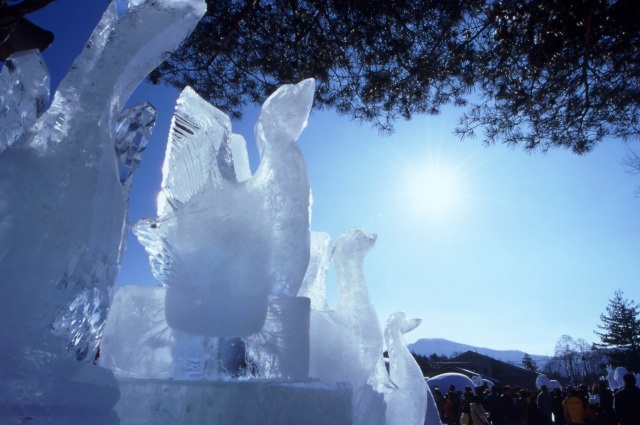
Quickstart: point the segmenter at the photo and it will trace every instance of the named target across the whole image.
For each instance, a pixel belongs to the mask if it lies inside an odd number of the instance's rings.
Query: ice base
[[[327,384],[311,380],[297,382],[265,380],[223,381],[187,381],[152,379],[118,378],[121,394],[120,402],[115,406],[122,425],[176,425],[250,424],[271,425],[294,424],[333,425],[352,425],[352,390],[350,385],[345,383]]]
[[[12,370],[0,370],[0,424],[8,424],[85,425],[89,423],[97,425],[116,425],[120,423],[114,408],[120,395],[117,381],[110,370],[87,363],[78,362],[74,360],[54,358],[54,359],[38,359],[51,367],[45,369],[37,376],[23,374],[20,369]],[[31,362],[32,368],[37,369],[38,362]]]

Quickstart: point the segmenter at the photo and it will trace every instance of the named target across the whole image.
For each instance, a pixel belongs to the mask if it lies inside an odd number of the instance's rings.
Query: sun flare
[[[458,212],[462,206],[463,189],[463,185],[459,177],[453,169],[449,169],[436,165],[429,165],[419,170],[415,170],[409,178],[406,195],[412,212],[421,216],[425,216],[436,219],[442,219]]]

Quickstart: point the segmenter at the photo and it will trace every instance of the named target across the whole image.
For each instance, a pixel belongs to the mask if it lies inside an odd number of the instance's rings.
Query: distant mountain
[[[495,359],[514,364],[520,364],[524,356],[525,352],[517,350],[496,350],[488,348],[478,347],[451,341],[441,338],[428,338],[424,339],[420,339],[413,343],[408,344],[409,350],[417,354],[428,356],[432,354],[445,355],[449,357],[469,351],[473,351],[478,353]],[[528,353],[534,361],[543,360],[548,358],[547,356],[537,355]]]

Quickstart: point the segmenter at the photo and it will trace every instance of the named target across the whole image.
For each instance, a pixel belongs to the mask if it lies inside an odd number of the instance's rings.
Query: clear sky
[[[533,354],[552,355],[556,341],[564,334],[594,342],[599,317],[617,288],[629,299],[640,301],[640,219],[640,199],[634,195],[640,179],[626,172],[620,163],[627,151],[623,143],[614,140],[602,144],[592,153],[581,157],[562,150],[532,155],[500,145],[485,147],[477,140],[459,141],[452,133],[461,109],[450,109],[435,117],[416,117],[408,122],[398,122],[394,136],[382,137],[367,125],[361,126],[330,111],[314,111],[299,141],[307,162],[314,200],[311,230],[328,232],[334,239],[351,227],[363,227],[366,232],[379,234],[377,244],[365,260],[365,275],[373,303],[383,325],[390,314],[400,309],[424,322],[406,337],[408,343],[424,337],[439,337],[463,343],[497,349],[518,349]],[[56,41],[44,54],[55,87],[66,72],[108,3],[104,0],[58,0],[28,18],[55,33]],[[143,84],[132,97],[133,104],[148,99],[158,110],[158,123],[134,180],[130,212],[132,223],[155,214],[155,201],[160,185],[162,163],[172,109],[178,94],[175,90]],[[154,285],[144,250],[131,233],[118,284]],[[242,134],[253,148],[253,129],[258,109],[248,108],[242,123],[234,123],[234,132]]]

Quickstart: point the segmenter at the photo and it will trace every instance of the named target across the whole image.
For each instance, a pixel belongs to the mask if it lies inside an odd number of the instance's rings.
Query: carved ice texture
[[[420,369],[406,345],[403,335],[417,327],[420,323],[420,319],[408,319],[403,312],[398,312],[391,315],[388,320],[385,331],[385,338],[389,356],[389,374],[391,381],[397,386],[384,396],[387,403],[386,418],[386,425],[423,424],[426,412],[428,392],[424,378]]]
[[[262,329],[266,319],[269,296],[295,296],[302,282],[309,260],[309,222],[310,192],[305,162],[296,141],[304,127],[312,104],[314,89],[314,80],[306,80],[296,85],[285,85],[272,94],[264,104],[255,129],[261,160],[255,175],[250,176],[244,140],[231,133],[231,120],[188,88],[183,91],[177,103],[163,169],[162,191],[158,200],[158,217],[143,220],[133,229],[149,254],[153,272],[160,283],[167,286],[165,309],[167,322],[174,329],[191,334],[219,337],[245,337]],[[274,306],[271,317],[275,320],[283,308]]]
[[[54,410],[68,405],[101,408],[112,407],[118,396],[117,385],[109,371],[91,365],[107,314],[111,291],[122,257],[126,228],[126,191],[119,176],[115,144],[117,119],[131,93],[142,79],[163,60],[166,53],[176,48],[205,12],[205,2],[181,0],[131,1],[117,17],[115,4],[110,5],[94,31],[87,45],[59,86],[51,105],[22,135],[0,153],[0,335],[2,351],[0,362],[1,399],[4,405],[18,406],[22,415],[30,415],[27,406],[41,412],[51,409],[38,406],[56,406]],[[14,90],[14,95],[24,95],[26,110],[36,105],[31,117],[39,115],[39,99],[47,97],[33,87],[36,83],[24,84],[24,91]],[[36,66],[36,81],[46,81]],[[101,423],[101,416],[95,413],[95,423]],[[62,423],[75,423],[68,418]]]
[[[24,132],[30,128],[38,117],[43,114],[49,105],[50,89],[49,72],[38,49],[15,53],[9,58],[0,72],[0,153],[16,141]]]
[[[142,102],[123,111],[118,118],[115,130],[115,147],[120,181],[124,188],[128,198],[131,182],[131,177],[138,167],[141,161],[141,153],[146,147],[151,136],[156,120],[156,111],[154,107],[147,102]]]
[[[165,287],[124,286],[117,291],[114,297],[108,319],[105,326],[100,352],[99,365],[112,370],[120,377],[165,379],[172,378],[173,361],[172,350],[174,343],[173,335],[164,318],[164,303]]]
[[[353,389],[353,409],[354,423],[384,424],[384,397],[367,382],[373,374],[383,351],[383,337],[377,314],[370,301],[362,268],[365,256],[375,244],[376,236],[365,234],[362,229],[351,229],[339,237],[333,248],[329,235],[312,231],[311,258],[304,284],[300,291],[300,295],[309,297],[311,301],[310,340],[310,376],[326,382],[348,381]],[[333,309],[327,305],[325,280],[330,263],[333,258],[338,288],[338,299]],[[334,353],[341,353],[338,357]]]

